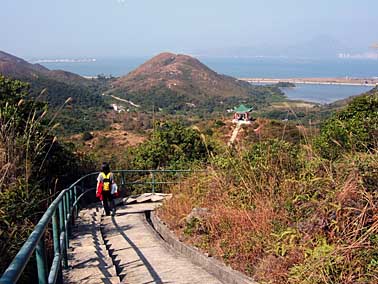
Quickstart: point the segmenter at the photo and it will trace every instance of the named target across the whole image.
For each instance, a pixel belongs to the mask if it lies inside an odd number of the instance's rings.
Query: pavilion
[[[242,104],[239,106],[234,108],[234,117],[233,122],[236,123],[246,124],[250,124],[253,119],[252,118],[250,113],[252,112],[253,108],[254,107],[248,107]]]

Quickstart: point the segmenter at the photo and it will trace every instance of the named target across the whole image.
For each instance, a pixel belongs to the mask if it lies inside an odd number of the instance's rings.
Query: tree
[[[212,150],[211,146],[205,144],[205,142],[198,131],[192,128],[188,128],[179,123],[173,122],[165,122],[156,124],[155,131],[150,140],[140,145],[136,150],[134,163],[136,168],[149,169],[172,167],[177,168],[181,167],[188,168],[188,164],[197,160],[203,160],[207,158],[208,152]]]

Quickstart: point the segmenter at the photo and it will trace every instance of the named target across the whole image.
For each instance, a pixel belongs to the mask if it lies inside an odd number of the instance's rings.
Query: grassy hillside
[[[378,196],[376,188],[378,181],[378,92],[375,91],[355,99],[324,123],[319,134],[301,126],[293,127],[283,122],[259,121],[266,128],[259,134],[245,132],[242,147],[230,149],[220,145],[214,148],[205,165],[208,172],[194,175],[178,187],[172,187],[173,197],[158,212],[161,218],[186,242],[196,246],[210,255],[253,277],[261,283],[376,283],[378,279],[378,231],[377,208]],[[219,123],[220,127],[216,132],[220,134],[225,126]]]

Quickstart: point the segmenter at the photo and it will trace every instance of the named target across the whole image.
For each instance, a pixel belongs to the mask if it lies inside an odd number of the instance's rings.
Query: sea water
[[[220,58],[200,57],[199,60],[217,72],[238,78],[245,77],[272,78],[303,78],[320,77],[324,78],[331,77],[355,77],[359,78],[374,77],[378,77],[378,60],[348,60],[344,59],[332,60],[295,59],[281,58]],[[78,63],[65,62],[43,63],[43,65],[50,69],[60,69],[76,73],[85,76],[96,76],[100,74],[108,76],[120,76],[125,75],[146,61],[149,57],[131,57],[129,58],[99,58],[94,62],[76,62]],[[297,99],[321,103],[328,103],[351,96],[360,94],[367,91],[373,87],[361,86],[301,84],[297,84],[296,88],[287,88],[283,89],[288,98],[293,99]]]
[[[282,89],[288,98],[294,100],[301,100],[323,104],[327,103],[331,103],[335,101],[340,100],[352,96],[358,95],[366,92],[372,89],[373,87],[366,86],[344,85],[330,85],[308,84],[296,84],[296,88],[282,88]]]

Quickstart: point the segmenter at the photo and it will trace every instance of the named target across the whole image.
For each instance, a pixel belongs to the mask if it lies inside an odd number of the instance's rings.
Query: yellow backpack
[[[110,171],[106,176],[106,174],[102,172],[101,174],[103,179],[103,191],[109,191],[111,188],[111,175]]]

